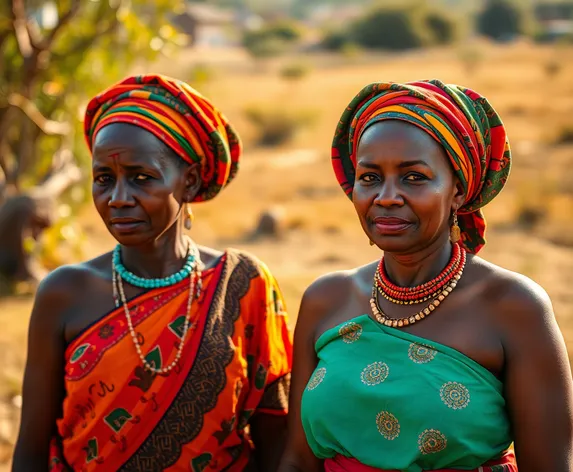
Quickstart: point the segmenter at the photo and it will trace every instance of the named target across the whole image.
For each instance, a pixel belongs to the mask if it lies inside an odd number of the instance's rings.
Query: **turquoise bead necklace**
[[[114,249],[112,258],[115,269],[120,277],[129,284],[138,287],[147,289],[168,287],[180,282],[189,277],[195,266],[197,259],[196,253],[192,249],[193,244],[189,245],[186,261],[182,269],[176,273],[166,277],[160,278],[151,278],[151,279],[140,277],[127,270],[121,260],[121,249],[119,243]]]
[[[156,374],[167,374],[175,367],[182,355],[183,346],[188,333],[195,326],[190,323],[192,301],[200,297],[202,286],[201,271],[203,266],[197,246],[187,236],[188,248],[187,261],[182,269],[177,273],[171,276],[159,279],[145,279],[137,276],[126,269],[121,262],[119,244],[114,250],[112,258],[112,284],[114,300],[117,308],[122,304],[131,336],[138,355],[146,369]],[[139,288],[159,288],[171,286],[186,279],[189,281],[189,291],[185,321],[181,337],[174,360],[166,367],[156,367],[148,362],[144,355],[132,322],[131,315],[124,289],[123,280]]]

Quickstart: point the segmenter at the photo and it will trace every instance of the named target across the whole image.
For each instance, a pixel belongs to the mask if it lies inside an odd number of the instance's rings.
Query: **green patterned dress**
[[[340,455],[354,458],[363,464],[382,469],[392,469],[408,472],[449,468],[469,471],[502,455],[512,442],[503,393],[503,385],[492,373],[455,349],[412,335],[401,330],[380,325],[365,314],[327,331],[317,340],[316,347],[319,362],[304,391],[302,402],[302,421],[309,445],[317,457],[325,459]]]

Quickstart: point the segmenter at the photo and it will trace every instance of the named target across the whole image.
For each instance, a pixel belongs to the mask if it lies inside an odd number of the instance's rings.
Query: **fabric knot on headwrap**
[[[370,84],[362,89],[346,108],[340,120],[333,140],[332,163],[337,178],[345,193],[351,198],[355,180],[356,152],[361,135],[370,124],[385,120],[402,120],[417,126],[432,136],[445,150],[453,168],[465,191],[465,202],[457,213],[463,244],[468,251],[476,254],[485,244],[485,220],[480,209],[494,198],[505,185],[511,166],[511,153],[505,128],[499,116],[486,99],[474,91],[457,85],[447,85],[437,80],[429,80],[401,84],[390,82]]]
[[[240,139],[225,117],[202,95],[184,82],[161,75],[145,75],[129,77],[107,89],[90,101],[85,114],[84,131],[88,146],[91,152],[96,134],[106,125],[119,122],[131,124],[146,129],[162,141],[187,163],[200,163],[203,184],[193,202],[206,201],[216,196],[235,176],[242,150]]]

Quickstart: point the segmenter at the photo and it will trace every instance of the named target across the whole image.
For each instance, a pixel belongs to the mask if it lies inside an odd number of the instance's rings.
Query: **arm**
[[[318,323],[330,312],[330,307],[339,301],[334,299],[343,298],[345,291],[339,275],[333,275],[323,277],[312,284],[305,293],[302,300],[294,335],[294,347],[293,368],[289,408],[289,417],[287,443],[286,449],[279,468],[279,472],[319,472],[324,470],[323,461],[316,458],[308,444],[301,420],[301,402],[304,389],[318,362],[314,346]]]
[[[521,280],[504,307],[503,316],[506,326],[504,344],[506,359],[506,370],[505,383],[507,404],[514,434],[516,456],[520,472],[571,472],[573,468],[573,395],[571,370],[564,341],[556,322],[550,300],[544,290],[529,280]]]
[[[287,417],[284,415],[279,416],[261,413],[254,415],[250,423],[251,427],[251,435],[257,451],[256,458],[258,466],[256,470],[260,472],[268,471],[273,472],[277,471],[280,458],[284,450],[287,430]]]
[[[253,332],[248,338],[247,347],[250,357],[250,391],[242,409],[255,412],[249,421],[252,439],[255,447],[254,462],[248,470],[254,472],[276,472],[285,444],[288,407],[288,398],[290,386],[290,374],[292,367],[292,334],[288,326],[288,318],[284,301],[279,285],[264,263],[253,259],[260,276],[253,280],[253,295],[247,316]]]
[[[62,272],[56,271],[48,276],[40,285],[35,300],[29,326],[27,359],[23,385],[23,403],[20,429],[13,460],[13,472],[38,471],[48,470],[49,452],[50,442],[56,430],[56,420],[60,412],[64,393],[63,383],[64,373],[63,367],[64,345],[62,314],[67,301],[66,285],[62,285]]]

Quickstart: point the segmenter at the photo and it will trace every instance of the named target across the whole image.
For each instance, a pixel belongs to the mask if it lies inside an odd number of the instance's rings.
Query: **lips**
[[[114,231],[123,234],[127,233],[131,233],[137,230],[143,223],[143,221],[131,218],[127,218],[121,217],[123,218],[113,218],[110,220],[110,224]]]
[[[410,221],[402,218],[396,217],[376,217],[374,220],[374,224],[378,232],[383,235],[392,234],[397,234],[402,232],[412,225]]]

